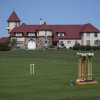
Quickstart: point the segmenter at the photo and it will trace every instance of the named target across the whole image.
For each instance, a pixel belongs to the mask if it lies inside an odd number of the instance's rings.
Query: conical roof
[[[14,10],[11,15],[7,21],[10,22],[15,21],[16,22],[20,22],[20,20]]]

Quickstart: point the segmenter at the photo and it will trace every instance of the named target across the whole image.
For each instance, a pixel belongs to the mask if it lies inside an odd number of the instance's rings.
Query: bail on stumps
[[[78,79],[76,81],[72,80],[71,79],[71,83],[72,87],[74,85],[84,85],[93,84],[97,84],[98,82],[93,78],[92,69],[92,58],[94,55],[94,53],[77,53],[78,59]],[[86,76],[86,58],[88,62],[88,72],[87,70],[88,73],[86,78]]]

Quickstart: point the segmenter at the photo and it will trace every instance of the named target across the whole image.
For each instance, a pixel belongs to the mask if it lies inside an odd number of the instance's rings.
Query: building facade
[[[53,46],[57,47],[61,47],[62,45],[60,44],[65,44],[63,45],[67,48],[72,47],[76,44],[78,43],[82,45],[86,45],[97,46],[98,44],[98,40],[100,40],[100,31],[95,27],[89,23],[88,24],[78,25],[47,25],[45,21],[42,25],[42,19],[40,19],[40,24],[38,25],[28,25],[24,23],[20,25],[20,20],[14,11],[13,12],[7,21],[8,23],[7,29],[8,31],[9,36],[11,40],[16,39],[16,43],[15,46],[24,49],[37,49],[47,47]]]

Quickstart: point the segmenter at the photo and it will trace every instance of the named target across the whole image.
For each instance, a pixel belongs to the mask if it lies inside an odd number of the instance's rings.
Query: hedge
[[[11,49],[10,45],[9,47],[7,43],[0,43],[0,51],[8,51]]]
[[[84,46],[79,44],[77,44],[73,46],[73,50],[95,50],[93,51],[97,50],[100,50],[100,46],[92,46],[88,45]]]

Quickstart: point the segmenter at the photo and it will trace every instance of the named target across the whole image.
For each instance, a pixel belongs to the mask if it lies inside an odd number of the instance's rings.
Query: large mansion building
[[[20,20],[14,11],[13,12],[7,21],[8,23],[7,29],[8,31],[9,37],[12,41],[12,39],[16,39],[16,47],[19,47],[23,49],[37,49],[51,46],[60,47],[61,47],[62,42],[64,44],[66,48],[73,47],[75,44],[80,43],[82,45],[87,45],[96,46],[98,44],[97,41],[100,40],[100,31],[95,27],[89,23],[88,24],[78,25],[47,25],[45,21],[42,25],[42,19],[40,19],[40,24],[38,25],[28,25],[24,23],[20,25]]]

